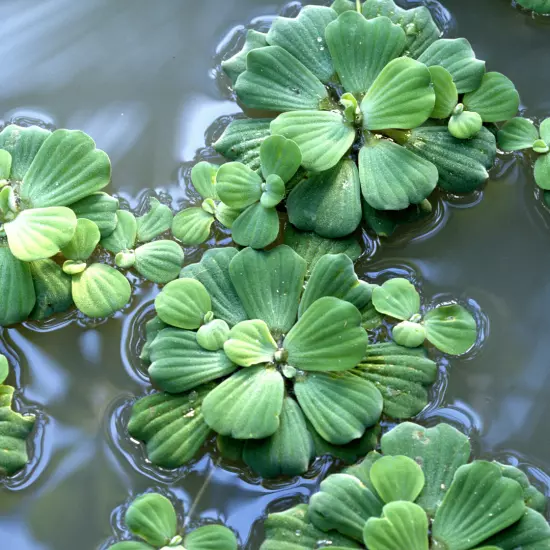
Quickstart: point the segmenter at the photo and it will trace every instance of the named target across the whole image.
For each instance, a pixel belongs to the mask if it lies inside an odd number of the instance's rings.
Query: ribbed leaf
[[[228,325],[224,320],[215,319],[201,326],[197,332],[196,335],[197,342],[203,349],[211,351],[217,351],[223,349],[223,346],[229,337],[230,329]]]
[[[284,181],[276,174],[270,174],[267,178],[264,188],[260,201],[261,205],[265,208],[274,208],[284,199],[286,192],[286,187]],[[274,138],[279,138],[283,139],[287,142],[293,144],[300,158],[301,158],[301,154],[295,143],[280,136],[271,136]],[[290,158],[290,156],[286,158]]]
[[[332,59],[325,40],[325,29],[330,22],[335,20],[337,16],[331,8],[316,6],[304,6],[297,17],[293,19],[281,17],[276,18],[267,36],[267,42],[271,45],[276,45],[282,47],[300,61],[318,78],[323,82],[328,82],[334,74]]]
[[[175,394],[182,393],[195,388],[205,383],[228,375],[234,372],[236,367],[222,350],[216,351],[208,351],[200,346],[196,339],[196,333],[172,328],[167,328],[160,331],[149,347],[149,353],[151,364],[148,370],[149,375],[155,386],[164,391]]]
[[[444,119],[449,117],[456,106],[458,102],[458,94],[456,86],[450,73],[444,68],[440,66],[433,66],[429,68],[434,88],[436,99],[434,109],[429,118]]]
[[[457,39],[440,39],[434,42],[418,57],[418,61],[423,63],[429,67],[436,66],[441,66],[451,74],[457,90],[459,94],[475,91],[481,84],[485,71],[485,62],[476,59],[475,54],[469,42],[464,38]]]
[[[497,463],[501,468],[503,475],[518,482],[522,488],[524,497],[525,504],[529,507],[541,513],[545,513],[547,505],[546,498],[544,494],[531,485],[528,477],[523,471],[516,467],[499,463]]]
[[[235,88],[238,97],[246,107],[274,111],[289,111],[294,110],[317,109],[321,101],[328,97],[328,93],[321,81],[297,59],[280,46],[270,46],[253,50],[247,55],[247,70],[238,77]]]
[[[532,148],[533,144],[539,137],[539,133],[533,122],[524,118],[517,117],[505,123],[499,131],[497,137],[499,148],[505,151],[515,151]]]
[[[459,355],[467,352],[475,343],[477,339],[477,329],[476,322],[472,315],[463,307],[456,304],[441,306],[431,310],[425,315],[423,323],[425,327],[427,339],[436,347],[445,353],[453,355]]]
[[[137,225],[137,242],[147,243],[151,241],[155,238],[166,232],[171,228],[173,217],[171,209],[167,206],[161,203],[155,198],[150,198],[150,206],[148,212],[136,219]]]
[[[131,212],[124,210],[116,210],[117,224],[115,230],[108,237],[101,240],[101,246],[106,249],[115,254],[125,251],[133,249],[135,245],[137,237],[137,222],[135,217]]]
[[[20,192],[21,198],[34,207],[66,206],[74,203],[95,192],[99,191],[110,183],[111,167],[109,158],[105,152],[97,149],[93,140],[86,134],[80,131],[63,129],[54,131],[42,144],[23,179]]]
[[[231,229],[232,225],[240,214],[241,210],[229,207],[223,203],[221,201],[215,205],[215,218],[224,226],[229,229]]]
[[[232,225],[232,237],[234,242],[242,246],[249,246],[255,249],[261,249],[266,247],[276,240],[279,232],[279,217],[275,208],[266,208],[260,203],[250,205],[244,212],[242,212]]]
[[[534,171],[534,175],[536,183],[538,187],[544,190],[550,190],[550,154],[546,153],[538,157],[535,163]]]
[[[296,143],[281,136],[274,135],[266,139],[262,144],[260,148],[260,155],[262,166],[262,172],[264,179],[269,182],[269,176],[278,176],[284,184],[289,181],[295,174],[300,166],[302,159],[301,153]]]
[[[340,373],[309,373],[305,376],[297,378],[294,388],[297,399],[306,416],[320,436],[329,442],[338,445],[345,444],[362,436],[366,429],[377,423],[382,411],[382,396],[373,384],[350,372]]]
[[[547,144],[550,143],[550,118],[547,118],[541,122],[539,129],[540,135],[541,137]]]
[[[372,139],[362,147],[359,156],[359,172],[363,197],[369,205],[378,210],[401,210],[406,208],[411,204],[418,204],[428,197],[437,185],[438,177],[437,168],[430,162],[394,142],[384,139]]]
[[[115,544],[109,547],[109,550],[155,550],[153,547],[146,543],[137,541],[124,541]]]
[[[238,365],[246,367],[263,363],[269,363],[273,361],[275,353],[278,349],[277,344],[271,335],[265,322],[258,320],[248,320],[235,325],[231,330],[229,334],[229,338],[224,345],[224,350],[229,359]]]
[[[131,287],[127,279],[117,270],[107,265],[96,263],[86,268],[83,272],[73,276],[72,283],[72,291],[74,303],[81,312],[92,318],[100,318],[109,316],[125,306],[131,299]]]
[[[469,111],[461,111],[463,105],[459,105],[458,112],[454,113],[449,120],[448,125],[449,132],[457,139],[469,139],[477,135],[483,126],[483,121],[481,117],[478,113]]]
[[[283,136],[295,142],[300,148],[302,155],[302,164],[306,169],[318,172],[322,172],[333,168],[342,158],[354,143],[356,135],[356,130],[339,112],[311,110],[301,110],[280,114],[271,124],[271,130],[273,134]]]
[[[240,74],[246,70],[246,58],[249,52],[257,48],[261,48],[268,45],[266,39],[266,34],[251,29],[248,30],[245,38],[245,42],[241,50],[232,57],[221,62],[222,68],[232,81],[234,83]]]
[[[253,170],[259,170],[260,166],[260,155],[259,157],[261,143],[270,135],[270,124],[272,119],[247,119],[238,119],[231,122],[227,127],[222,135],[213,145],[215,150],[229,160],[243,163]]]
[[[370,130],[377,130],[393,128],[408,129],[418,127],[428,119],[435,106],[435,94],[432,84],[430,72],[425,65],[407,57],[402,57],[390,61],[382,70],[368,91],[361,103],[361,109],[364,118],[363,123],[364,128]]]
[[[362,437],[352,441],[345,445],[335,445],[331,444],[321,437],[311,425],[309,425],[310,432],[314,441],[316,453],[317,456],[330,456],[338,459],[345,464],[352,464],[371,451],[377,446],[380,432],[380,426],[376,425],[372,428],[366,430]]]
[[[194,245],[201,244],[209,238],[212,224],[214,221],[214,216],[200,207],[191,207],[181,211],[174,216],[172,226],[172,234],[185,245]]]
[[[364,356],[368,343],[368,337],[366,332],[361,326],[361,315],[358,309],[352,304],[332,296],[326,296],[318,299],[310,305],[284,339],[283,346],[288,353],[288,364],[300,370],[313,371],[328,371],[335,372],[348,370],[356,366]]]
[[[152,343],[160,331],[168,327],[157,315],[145,323],[145,332],[146,340],[144,344],[140,355],[140,359],[150,364],[149,350]]]
[[[336,238],[348,235],[354,231],[361,222],[361,197],[359,175],[356,164],[350,160],[344,160],[338,164],[331,170],[318,174],[313,174],[299,183],[289,194],[286,205],[291,223],[301,230],[308,231],[314,231],[321,236],[327,238]]]
[[[424,474],[420,466],[413,460],[406,456],[383,456],[372,465],[370,472],[370,479],[377,493],[386,504],[395,501],[407,501],[414,502],[422,490],[425,482]]]
[[[9,367],[7,359],[4,355],[0,354],[0,384],[4,384],[5,380],[6,380],[9,374]]]
[[[81,218],[77,220],[76,229],[71,240],[63,247],[61,251],[65,257],[70,260],[81,261],[85,261],[91,256],[100,240],[101,237],[99,229],[95,223],[85,218]]]
[[[544,516],[533,510],[527,509],[524,515],[518,522],[485,542],[488,544],[492,544],[503,550],[546,550],[550,549],[550,527]]]
[[[216,188],[221,200],[230,207],[242,209],[259,201],[262,193],[262,179],[258,174],[243,164],[236,162],[230,162],[221,166],[217,174],[216,181]]]
[[[67,311],[73,303],[71,289],[71,278],[63,272],[60,266],[52,260],[47,259],[30,263],[30,267],[33,281],[36,298],[36,303],[30,315],[30,319],[42,320],[55,313],[59,313]]]
[[[521,486],[516,481],[503,477],[498,464],[482,461],[475,461],[460,467],[456,472],[452,483],[435,515],[432,532],[434,540],[452,550],[468,550],[515,523],[525,514],[526,508],[524,504]]]
[[[12,158],[10,153],[4,149],[0,149],[0,181],[4,183],[10,180],[10,176],[12,163]]]
[[[0,326],[6,326],[21,322],[27,319],[35,304],[36,298],[31,272],[29,264],[22,262],[15,257],[7,246],[0,246],[0,278],[1,286],[3,290],[0,294]]]
[[[369,21],[355,11],[348,11],[339,16],[337,20],[329,24],[326,31],[326,40],[331,53],[336,71],[345,90],[356,95],[361,95],[368,90],[384,67],[391,61],[401,55],[406,46],[406,35],[402,28],[394,24],[387,17],[379,17]]]
[[[329,531],[333,529],[344,535],[348,536],[362,542],[364,525],[370,517],[377,517],[381,515],[383,505],[379,498],[357,478],[348,474],[332,474],[320,484],[320,490],[311,497],[309,504],[309,519],[315,526],[323,531]]]
[[[77,220],[73,211],[65,207],[50,207],[46,208],[36,208],[20,212],[13,221],[4,224],[3,228],[7,236],[10,249],[14,256],[23,261],[29,262],[48,258],[56,254],[70,241],[76,230]]]
[[[295,476],[304,474],[309,469],[309,464],[316,454],[312,438],[308,430],[304,416],[297,403],[290,397],[285,397],[281,414],[279,429],[269,438],[262,440],[250,440],[246,442],[243,454],[244,461],[253,471],[263,477],[270,478],[281,476]]]
[[[221,435],[227,435],[237,439],[261,439],[273,435],[279,427],[281,410],[284,396],[284,382],[282,377],[275,369],[259,366],[239,370],[209,393],[203,404],[203,413],[206,421],[211,428]]]
[[[377,311],[390,317],[402,320],[407,320],[420,311],[420,296],[413,284],[405,278],[394,278],[388,280],[384,284],[373,288],[372,301]]]
[[[99,229],[102,239],[108,237],[116,228],[118,221],[116,213],[119,206],[119,202],[116,198],[112,197],[106,193],[100,192],[93,194],[70,205],[70,207],[75,213],[78,219],[87,219],[95,223]]]
[[[283,245],[266,252],[262,252],[247,248],[238,253],[232,260],[229,268],[231,280],[250,319],[259,319],[265,321],[275,338],[288,332],[294,324],[297,316],[298,306],[306,269],[306,262],[289,247]]]
[[[186,550],[237,550],[238,544],[235,534],[227,527],[220,525],[206,525],[195,530],[185,536],[183,543]]]
[[[215,187],[216,177],[219,167],[218,165],[215,165],[205,161],[201,161],[194,165],[191,171],[191,179],[193,186],[203,199],[208,199],[219,200],[219,198]]]
[[[146,446],[147,457],[154,465],[171,469],[178,468],[193,458],[212,432],[204,420],[202,412],[202,401],[207,393],[211,390],[211,386],[203,386],[183,396],[174,396],[164,393],[155,393],[140,399],[134,403],[128,429],[130,435],[135,439],[145,442]]]
[[[173,241],[165,240],[158,240],[138,247],[135,251],[135,267],[138,272],[149,281],[160,284],[165,284],[177,278],[180,272],[184,259],[184,253],[180,246]]]
[[[468,193],[480,187],[488,178],[488,169],[492,167],[496,156],[496,141],[494,135],[483,127],[478,135],[470,140],[460,140],[453,137],[445,126],[423,126],[412,131],[411,137],[405,146],[423,158],[433,163],[438,170],[439,176],[438,185],[446,191],[453,193]]]
[[[212,300],[212,310],[217,318],[222,319],[232,326],[248,318],[229,275],[229,264],[238,252],[235,248],[216,248],[205,251],[199,263],[191,264],[183,268],[180,278],[194,278],[203,284]]]
[[[410,348],[416,348],[422,345],[426,338],[426,330],[419,322],[403,321],[392,328],[391,332],[392,338],[396,344]]]

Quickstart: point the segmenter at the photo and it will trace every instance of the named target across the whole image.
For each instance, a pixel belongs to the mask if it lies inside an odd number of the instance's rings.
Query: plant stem
[[[203,484],[199,490],[189,511],[185,516],[184,524],[184,528],[186,528],[191,519],[192,516],[199,503],[215,472],[215,470],[220,464],[222,460],[220,456],[214,465],[211,465],[210,470]]]
[[[360,0],[356,0],[356,9],[358,13],[361,13],[361,2]]]

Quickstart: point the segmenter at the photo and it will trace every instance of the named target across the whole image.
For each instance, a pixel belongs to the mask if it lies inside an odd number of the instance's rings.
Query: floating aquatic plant
[[[414,348],[423,344],[426,339],[437,348],[445,353],[452,355],[459,355],[468,351],[475,343],[477,339],[477,329],[475,319],[464,307],[454,303],[435,307],[422,314],[421,309],[420,296],[412,283],[402,278],[395,278],[386,281],[383,285],[375,287],[372,294],[372,304],[379,313],[402,321],[392,328],[392,336],[395,342],[403,346]]]
[[[27,452],[27,441],[34,427],[36,420],[35,415],[22,415],[13,410],[13,402],[14,388],[4,384],[9,374],[9,367],[8,362],[5,356],[0,354],[0,477],[6,475],[11,476],[21,469],[27,464],[29,460]]]
[[[518,4],[524,8],[532,11],[539,14],[550,14],[550,0],[516,0],[517,4]]]
[[[360,224],[362,215],[372,221],[374,211],[396,212],[424,203],[437,185],[452,193],[466,193],[478,188],[487,178],[496,154],[495,137],[482,123],[508,120],[516,114],[520,98],[512,83],[500,73],[485,73],[485,63],[477,59],[466,39],[443,39],[427,8],[401,9],[391,0],[366,0],[365,4],[337,0],[332,7],[306,6],[295,19],[276,17],[267,35],[249,30],[243,50],[221,65],[233,81],[238,99],[245,107],[278,113],[273,119],[233,121],[214,147],[230,160],[242,162],[257,171],[262,140],[273,133],[293,140],[301,150],[303,167],[310,172],[290,192],[286,202],[290,221],[298,228],[332,238],[349,234]],[[387,233],[387,227],[373,222],[369,226]]]
[[[525,474],[514,467],[481,460],[469,462],[471,450],[468,438],[445,423],[429,429],[407,422],[386,433],[381,440],[381,453],[372,452],[359,464],[327,478],[321,483],[320,490],[310,498],[309,505],[300,505],[280,513],[270,514],[265,522],[266,538],[260,550],[312,550],[322,547],[345,549],[366,548],[370,550],[423,550],[444,548],[451,550],[501,550],[550,548],[550,528],[543,515],[546,502],[545,496],[531,486]]]
[[[254,470],[266,476],[295,475],[305,472],[313,457],[357,442],[377,423],[383,411],[394,418],[410,418],[422,410],[428,402],[427,387],[435,381],[438,367],[420,350],[410,350],[392,343],[369,344],[362,313],[371,306],[372,286],[356,277],[351,259],[344,253],[316,257],[304,290],[307,262],[289,247],[283,245],[266,252],[248,248],[239,252],[232,248],[207,250],[200,263],[184,267],[179,280],[169,283],[155,299],[156,318],[147,324],[147,340],[142,357],[150,361],[148,372],[154,386],[164,392],[146,396],[134,404],[129,426],[131,436],[146,443],[148,458],[161,467],[176,468],[191,459],[213,431],[223,437],[243,441],[243,458]],[[227,438],[221,445],[227,448]]]
[[[134,540],[123,541],[110,546],[110,550],[237,550],[238,544],[235,534],[228,528],[222,525],[206,525],[186,533],[178,525],[179,521],[172,502],[164,496],[157,493],[147,493],[136,498],[129,506],[124,518],[124,523],[133,536]]]

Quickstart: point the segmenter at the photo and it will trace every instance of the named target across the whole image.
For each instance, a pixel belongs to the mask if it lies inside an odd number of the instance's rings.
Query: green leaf
[[[308,430],[304,416],[299,406],[292,398],[287,396],[284,400],[280,420],[280,425],[277,431],[269,438],[262,440],[248,440],[244,446],[243,458],[246,464],[256,473],[266,478],[272,478],[280,476],[295,476],[304,474],[309,469],[309,464],[316,454],[312,438]]]
[[[106,238],[102,239],[100,243],[102,247],[115,254],[125,251],[133,249],[136,243],[137,237],[137,220],[131,212],[124,210],[117,210],[116,215],[118,221],[114,232]]]
[[[540,154],[544,154],[550,152],[550,148],[542,139],[538,139],[533,143],[532,147],[535,152]]]
[[[259,366],[239,370],[209,393],[204,401],[203,412],[205,420],[211,428],[221,435],[228,435],[237,439],[260,439],[273,435],[279,427],[281,410],[284,396],[284,382],[282,377],[275,369]]]
[[[184,253],[180,246],[173,241],[165,240],[158,240],[138,247],[135,251],[135,268],[145,279],[158,284],[165,284],[177,278],[180,272],[184,259]]]
[[[266,34],[250,29],[246,33],[245,42],[242,49],[229,59],[225,60],[221,63],[222,68],[229,77],[233,83],[237,80],[238,76],[246,70],[246,58],[249,52],[254,49],[261,48],[268,45],[266,39],[267,35]]]
[[[224,345],[224,350],[229,359],[240,366],[247,367],[263,363],[269,363],[274,361],[275,352],[278,350],[277,344],[271,335],[265,322],[258,320],[248,320],[235,325],[231,330],[229,334],[229,338]]]
[[[282,179],[277,174],[273,174],[268,176],[265,184],[265,188],[260,199],[261,205],[266,208],[273,208],[279,204],[284,198],[286,191],[285,185]],[[282,137],[280,136],[272,136],[275,137]]]
[[[259,201],[262,193],[262,179],[258,174],[243,164],[236,162],[231,162],[221,166],[217,174],[216,183],[217,191],[222,201],[227,205],[233,208],[243,209]]]
[[[110,546],[108,550],[155,550],[154,547],[142,542],[134,541],[123,541]]]
[[[161,330],[168,327],[157,315],[145,323],[145,329],[146,341],[143,346],[140,356],[140,359],[145,362],[150,363],[150,358],[149,353],[150,347],[154,340]]]
[[[544,516],[528,508],[524,515],[519,521],[490,539],[485,543],[496,545],[503,550],[548,550],[550,547],[550,527]]]
[[[483,121],[480,115],[476,112],[462,111],[462,105],[459,105],[451,117],[448,124],[449,131],[456,139],[469,139],[477,135],[483,126]]]
[[[547,143],[550,143],[550,118],[546,118],[548,119],[543,120],[541,124],[540,125],[539,130],[541,138]]]
[[[485,62],[476,59],[475,54],[468,40],[464,38],[457,39],[440,39],[434,42],[418,57],[418,61],[423,63],[429,67],[436,66],[442,67],[450,73],[455,84],[459,95],[477,90],[480,86],[485,73]]]
[[[340,112],[311,110],[302,110],[280,114],[271,124],[271,130],[273,134],[284,136],[297,144],[302,154],[302,164],[306,169],[318,172],[322,172],[333,168],[342,158],[352,146],[356,137],[356,131],[352,124],[347,122]]]
[[[191,207],[181,211],[174,216],[172,226],[172,234],[185,245],[194,245],[201,244],[209,238],[212,224],[214,221],[214,216],[203,209],[199,207]]]
[[[241,214],[241,210],[229,207],[220,201],[215,207],[215,218],[224,226],[230,230],[237,217]]]
[[[222,135],[213,145],[215,150],[229,160],[240,162],[246,165],[251,169],[256,171],[260,169],[260,148],[261,144],[270,134],[270,124],[273,119],[238,119],[231,122],[227,127]]]
[[[366,429],[377,423],[381,415],[383,403],[381,394],[372,384],[351,372],[329,373],[322,373],[316,372],[297,377],[294,388],[297,399],[307,418],[321,437],[330,443],[337,445],[345,444],[362,436]]]
[[[456,304],[441,306],[429,311],[425,316],[423,321],[426,331],[426,337],[434,346],[445,353],[453,355],[460,355],[467,352],[475,343],[477,339],[477,329],[476,322],[472,315],[463,307]]]
[[[545,495],[532,486],[526,474],[518,468],[510,465],[505,465],[498,463],[501,468],[503,475],[518,482],[522,488],[524,496],[524,500],[526,505],[543,514],[546,510],[546,499]]]
[[[301,504],[283,512],[269,514],[264,523],[266,538],[259,550],[310,550],[326,546],[334,550],[349,550],[361,548],[359,544],[335,532],[326,533],[318,529],[308,521],[308,505]]]
[[[524,8],[532,10],[536,13],[542,14],[546,15],[546,14],[550,13],[550,4],[549,0],[518,0],[518,4]]]
[[[423,126],[413,130],[409,139],[405,146],[423,158],[433,163],[437,168],[439,175],[438,185],[446,191],[453,193],[468,193],[480,187],[489,177],[487,170],[492,167],[496,156],[496,141],[494,135],[485,128],[482,128],[478,135],[470,140],[460,140],[453,137],[445,126]]]
[[[101,237],[99,229],[95,223],[85,218],[77,219],[76,229],[72,238],[61,250],[66,259],[77,261],[85,261],[91,256],[100,240]]]
[[[224,344],[229,337],[230,329],[228,325],[224,320],[215,319],[200,327],[196,334],[196,339],[199,346],[208,351],[217,351],[222,349]]]
[[[432,428],[426,428],[410,422],[405,422],[392,429],[383,436],[381,442],[382,452],[386,455],[404,455],[420,463],[425,476],[425,487],[416,502],[432,517],[440,505],[452,482],[456,471],[462,466],[468,462],[471,450],[468,438],[450,425],[442,423]]]
[[[383,322],[383,316],[377,312],[374,306],[371,301],[366,307],[361,310],[362,325],[365,330],[370,330],[379,327]]]
[[[192,459],[212,432],[204,420],[202,412],[202,402],[206,394],[211,390],[211,386],[203,386],[183,396],[174,396],[164,393],[154,393],[140,399],[134,403],[128,429],[130,436],[146,444],[147,457],[154,465],[170,469],[178,468]]]
[[[384,284],[373,289],[372,301],[376,309],[381,313],[396,319],[407,320],[420,311],[420,296],[412,283],[404,278],[395,278],[387,280]]]
[[[118,219],[116,213],[119,206],[119,201],[106,193],[99,192],[93,194],[70,205],[70,207],[75,213],[78,219],[84,218],[93,222],[98,226],[102,239],[104,239],[113,233],[118,223]]]
[[[155,300],[155,308],[160,319],[172,326],[184,329],[197,329],[203,324],[205,315],[212,310],[212,304],[211,299],[206,289],[202,283],[193,279],[184,278],[168,283],[158,295]]]
[[[193,186],[203,199],[207,199],[210,198],[214,200],[219,200],[215,186],[216,181],[216,177],[219,167],[218,165],[215,165],[205,161],[201,161],[194,165],[191,171],[191,179]]]
[[[0,385],[4,383],[7,378],[9,374],[9,367],[7,359],[4,355],[0,354]]]
[[[360,480],[363,485],[364,485],[376,496],[376,491],[370,479],[370,471],[374,463],[382,458],[381,454],[371,449],[371,451],[357,464],[348,467],[343,470],[343,473],[353,476]],[[383,506],[383,502],[379,499],[381,507]],[[376,443],[374,447],[378,446]]]
[[[325,30],[330,22],[336,20],[336,14],[330,8],[317,6],[304,6],[300,11],[299,15],[294,19],[279,17],[275,19],[267,36],[267,42],[271,45],[280,46],[299,60],[320,80],[326,83],[332,78],[334,71],[332,59],[325,40]]]
[[[111,175],[111,167],[109,158],[105,152],[97,149],[95,144],[91,137],[81,131],[60,129],[52,133],[42,144],[23,179],[20,191],[21,198],[35,208],[59,206],[68,206],[102,189],[109,184]]]
[[[4,149],[0,149],[0,181],[4,183],[10,180],[10,176],[12,163],[12,158],[10,153]]]
[[[437,168],[430,162],[392,141],[373,138],[361,148],[359,155],[359,172],[363,197],[370,206],[379,210],[401,210],[406,208],[411,204],[418,204],[428,197],[437,185],[438,177]]]
[[[302,156],[299,148],[296,143],[281,136],[274,135],[269,137],[261,144],[260,151],[260,156],[262,168],[262,173],[265,180],[269,182],[269,176],[276,175],[285,183],[289,181],[294,176],[301,164],[302,160]]]
[[[309,504],[309,519],[316,527],[323,531],[329,532],[334,529],[343,535],[348,536],[362,542],[364,525],[370,517],[377,517],[381,515],[383,505],[377,496],[358,479],[352,475],[344,474],[334,474],[327,477],[320,485],[320,490],[311,497]]]
[[[258,251],[248,248],[241,251],[233,259],[229,267],[230,277],[247,314],[249,319],[259,319],[265,321],[274,337],[287,333],[294,326],[297,316],[299,299],[302,289],[306,268],[306,262],[289,247],[282,245],[266,252]]]
[[[33,281],[36,298],[36,303],[30,315],[30,319],[43,320],[55,313],[59,313],[67,311],[73,303],[71,288],[71,278],[65,274],[59,265],[52,260],[48,259],[30,263],[30,267]]]
[[[414,502],[421,492],[424,486],[425,480],[424,474],[420,466],[413,460],[406,456],[384,456],[374,463],[370,471],[370,479],[376,491],[385,503],[389,503],[395,501],[407,501]]]
[[[186,535],[183,542],[185,549],[190,550],[237,550],[238,544],[235,534],[227,527],[220,525],[206,525],[199,528]]]
[[[239,76],[235,85],[235,90],[240,101],[249,108],[276,111],[289,111],[296,110],[317,109],[321,101],[328,97],[328,93],[321,81],[298,60],[284,49],[278,46],[270,46],[253,50],[247,55],[247,70]]]
[[[162,204],[155,198],[150,198],[150,206],[148,211],[145,215],[141,216],[136,219],[137,225],[137,242],[147,243],[151,241],[155,238],[166,232],[171,228],[173,217],[171,209],[167,206]]]
[[[177,534],[177,516],[171,501],[162,495],[155,493],[147,493],[135,499],[129,507],[125,515],[125,522],[131,533],[152,545],[157,546],[163,546],[169,544],[170,540]]]
[[[284,243],[289,246],[303,258],[307,261],[307,270],[306,277],[309,277],[318,261],[326,254],[346,254],[353,262],[361,256],[362,250],[357,240],[353,237],[342,239],[329,239],[321,237],[315,233],[297,231],[291,224],[287,224],[284,233]]]
[[[414,58],[416,58],[432,43],[440,38],[441,32],[433,20],[430,11],[424,6],[406,10],[395,4],[393,0],[366,0],[362,9],[363,14],[368,20],[380,16],[387,16],[396,24],[400,25],[406,33],[407,39],[407,54]]]
[[[410,348],[415,348],[422,345],[426,338],[426,331],[422,325],[415,322],[403,321],[392,328],[392,339],[398,344]]]
[[[48,258],[58,253],[71,239],[75,232],[77,221],[75,214],[69,209],[65,207],[49,207],[26,210],[19,213],[13,221],[4,224],[3,228],[7,236],[10,249],[18,259],[28,262]]]
[[[328,254],[320,258],[313,269],[300,303],[299,312],[300,317],[319,297],[332,296],[351,303],[359,310],[363,309],[371,300],[373,286],[359,279],[354,270],[353,261],[344,253],[338,254]]]
[[[74,275],[72,281],[72,291],[74,303],[81,312],[92,318],[100,318],[107,317],[126,306],[130,300],[132,289],[127,279],[118,270],[103,264],[95,263],[86,268],[82,273]]]
[[[318,299],[310,305],[284,339],[283,346],[288,353],[288,364],[301,370],[312,371],[330,371],[334,372],[349,370],[358,364],[364,356],[368,343],[368,337],[366,332],[361,326],[361,314],[353,304],[331,296],[327,296]]]
[[[384,413],[391,418],[402,419],[414,417],[424,409],[428,403],[428,395],[427,388],[436,381],[438,370],[437,364],[428,358],[425,350],[405,348],[390,342],[372,344],[368,347],[365,357],[353,372],[361,376],[375,385],[384,398]]]
[[[460,467],[456,472],[452,483],[435,515],[432,531],[433,541],[451,550],[468,550],[515,523],[524,515],[526,509],[524,504],[521,486],[516,481],[503,477],[498,464],[478,460]]]
[[[512,81],[502,74],[497,72],[491,72],[484,75],[480,86],[472,92],[465,94],[463,101],[464,106],[470,111],[475,111],[480,115],[484,122],[498,122],[508,120],[515,116],[518,110],[520,101],[519,95]]]
[[[266,208],[260,203],[250,205],[244,212],[242,212],[232,225],[232,237],[234,242],[242,246],[249,246],[256,249],[260,249],[268,246],[276,240],[279,232],[279,217],[276,208]]]
[[[458,94],[456,86],[450,73],[445,68],[436,65],[429,68],[436,96],[436,100],[434,108],[429,118],[444,119],[450,116],[458,102]]]
[[[11,173],[11,180],[19,182],[23,180],[37,153],[45,141],[51,134],[51,132],[42,128],[36,126],[24,127],[12,124],[5,127],[0,133],[0,149],[5,150],[12,156]]]
[[[535,163],[534,172],[535,181],[539,188],[546,190],[550,190],[550,154],[545,154],[538,157]]]
[[[2,451],[0,454],[0,476],[11,476],[23,468],[29,460],[27,452],[27,441],[34,427],[36,419],[34,415],[22,415],[12,410],[13,404],[14,387],[4,385],[0,385],[0,448]]]
[[[382,518],[370,518],[367,522],[364,529],[364,542],[370,550],[401,550],[405,548],[409,550],[428,550],[429,546],[428,535],[428,519],[424,511],[417,505],[411,502],[401,502],[397,501],[386,505],[383,510]]]
[[[0,294],[0,326],[7,326],[24,321],[33,309],[36,299],[31,272],[29,264],[22,262],[15,257],[7,246],[0,246],[0,279],[3,291]]]
[[[180,277],[185,278],[194,278],[203,284],[212,300],[212,310],[216,318],[224,320],[231,326],[248,319],[247,315],[229,275],[229,264],[238,252],[235,248],[216,248],[205,251],[199,263],[191,264],[183,268]]]
[[[378,441],[380,430],[380,425],[375,425],[372,429],[367,429],[361,438],[352,441],[348,444],[344,445],[332,445],[321,437],[310,424],[310,432],[314,441],[316,453],[317,456],[331,456],[340,460],[345,464],[352,464],[367,453],[371,451],[378,445]]]
[[[431,74],[425,65],[407,57],[402,57],[390,61],[382,70],[368,91],[361,103],[361,109],[364,118],[363,123],[364,128],[368,130],[378,130],[394,128],[409,129],[419,126],[428,119],[435,106],[435,93],[432,85]]]
[[[167,328],[160,331],[149,347],[149,353],[151,364],[148,370],[149,375],[155,386],[166,392],[174,394],[181,393],[194,389],[207,382],[221,378],[233,373],[237,368],[222,350],[216,351],[209,351],[201,347],[197,342],[196,333],[172,328]]]
[[[314,231],[321,236],[327,238],[336,238],[348,235],[356,229],[361,221],[361,197],[359,175],[355,161],[345,160],[336,165],[332,170],[317,174],[312,174],[297,185],[290,193],[286,203],[290,222],[301,230],[308,231]]]
[[[339,16],[337,20],[329,24],[326,31],[326,40],[333,59],[336,71],[345,90],[355,95],[361,95],[369,89],[385,66],[394,59],[400,56],[405,48],[406,36],[402,28],[394,24],[386,17],[379,17],[369,21],[355,11],[347,11]]]
[[[432,213],[432,205],[427,199],[416,205],[411,205],[406,209],[399,211],[387,211],[374,209],[363,199],[363,217],[366,228],[372,230],[378,237],[388,237],[392,235],[400,225],[414,223],[428,216]]]
[[[356,10],[356,4],[351,0],[335,0],[330,7],[339,14],[339,15],[347,11]]]

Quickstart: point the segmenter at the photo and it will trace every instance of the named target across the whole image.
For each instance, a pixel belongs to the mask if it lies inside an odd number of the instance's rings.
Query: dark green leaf
[[[99,192],[93,194],[70,205],[70,207],[75,213],[78,219],[85,218],[95,223],[98,227],[101,234],[101,238],[106,238],[115,230],[118,220],[116,213],[119,206],[119,201],[106,193]]]
[[[232,225],[232,233],[233,241],[239,245],[244,246],[249,246],[255,249],[261,249],[268,246],[276,240],[279,232],[279,217],[275,208],[266,208],[258,202],[250,206],[243,212],[239,216]]]
[[[73,304],[71,289],[71,278],[63,272],[60,266],[52,260],[48,259],[30,263],[30,267],[33,281],[36,298],[36,303],[30,315],[30,319],[43,320],[55,313],[61,313],[67,311]]]

